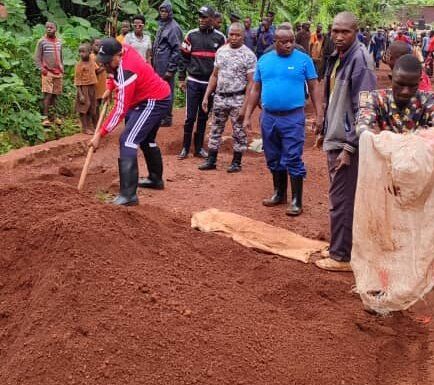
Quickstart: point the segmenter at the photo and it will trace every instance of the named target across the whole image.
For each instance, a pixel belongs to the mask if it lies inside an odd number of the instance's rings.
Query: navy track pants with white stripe
[[[157,100],[151,99],[136,106],[128,111],[125,118],[125,128],[119,139],[120,145],[120,158],[136,157],[138,147],[142,144],[154,141],[162,119],[168,114],[171,102],[171,98],[169,97],[163,100]]]

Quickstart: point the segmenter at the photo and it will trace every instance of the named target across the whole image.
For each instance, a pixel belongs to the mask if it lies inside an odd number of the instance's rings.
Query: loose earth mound
[[[100,384],[229,384],[365,385],[428,384],[429,335],[427,329],[401,314],[379,319],[365,313],[357,296],[351,293],[353,282],[351,274],[327,274],[314,267],[245,249],[228,239],[191,230],[185,217],[146,205],[130,209],[114,207],[80,195],[69,185],[52,181],[27,183],[2,187],[0,194],[0,383],[5,385]]]

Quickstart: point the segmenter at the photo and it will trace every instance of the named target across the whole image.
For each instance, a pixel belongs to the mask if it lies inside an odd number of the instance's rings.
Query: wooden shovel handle
[[[78,185],[78,191],[82,191],[86,179],[93,154],[95,152],[94,148],[90,147],[88,150],[86,158],[81,174]],[[107,110],[108,104],[109,103],[105,102],[100,113],[98,122],[95,130],[94,137],[95,138],[98,134]]]

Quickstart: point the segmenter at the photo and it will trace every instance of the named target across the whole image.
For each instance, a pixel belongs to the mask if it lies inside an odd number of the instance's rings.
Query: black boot
[[[119,172],[120,180],[120,193],[112,202],[113,204],[118,205],[123,205],[130,206],[138,204],[138,198],[136,193],[137,189],[138,179],[138,165],[136,157],[132,158],[122,158],[118,159]]]
[[[147,144],[142,147],[142,149],[146,163],[149,174],[147,178],[139,178],[138,186],[144,188],[158,189],[160,190],[164,189],[164,182],[162,178],[163,170],[163,164],[162,159],[161,152],[158,146],[151,147]]]
[[[242,156],[242,152],[238,152],[234,151],[233,156],[232,162],[230,166],[227,170],[228,173],[231,173],[240,172],[242,168],[241,165]]]
[[[161,127],[171,127],[172,125],[172,117],[169,115],[162,119],[160,126]]]
[[[291,177],[290,180],[291,180],[292,200],[286,212],[287,215],[292,216],[297,216],[301,214],[302,212],[302,205],[303,183],[303,177]]]
[[[204,159],[208,157],[208,154],[203,147],[204,137],[204,133],[202,133],[196,132],[194,135],[194,143],[195,149],[194,156],[204,158]]]
[[[263,200],[263,206],[274,206],[286,203],[287,201],[287,192],[288,176],[286,171],[276,171],[272,173],[273,177],[274,193],[272,197],[268,199]]]
[[[217,159],[218,151],[213,150],[209,150],[208,158],[206,160],[203,164],[198,167],[200,171],[201,170],[211,170],[216,169],[216,163]]]

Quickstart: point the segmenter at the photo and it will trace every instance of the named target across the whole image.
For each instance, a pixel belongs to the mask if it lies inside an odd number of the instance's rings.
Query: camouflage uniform
[[[245,96],[245,90],[248,82],[247,78],[247,74],[254,72],[256,64],[256,57],[252,51],[245,45],[236,49],[231,48],[229,45],[225,45],[217,51],[215,62],[215,66],[218,70],[218,77],[216,91],[213,106],[213,115],[212,126],[209,137],[208,149],[218,151],[221,144],[221,137],[224,131],[227,120],[230,116],[233,128],[233,148],[235,152],[244,152],[247,148],[247,136],[243,127],[242,121],[238,121],[238,116],[243,104]]]

